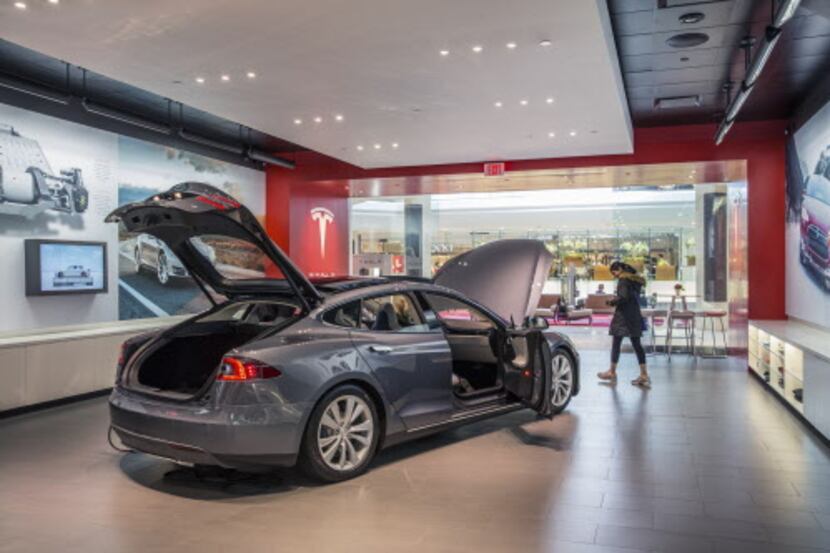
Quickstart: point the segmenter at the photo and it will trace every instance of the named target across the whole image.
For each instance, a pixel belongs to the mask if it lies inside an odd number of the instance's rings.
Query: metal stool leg
[[[667,354],[668,360],[671,360],[671,357],[673,349],[672,343],[673,337],[673,320],[670,316],[667,320],[667,329],[666,344]]]

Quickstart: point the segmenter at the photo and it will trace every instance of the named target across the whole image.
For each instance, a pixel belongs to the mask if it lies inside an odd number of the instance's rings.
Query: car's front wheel
[[[336,482],[355,477],[366,471],[376,451],[380,432],[379,418],[373,401],[362,388],[352,385],[344,385],[334,389],[324,396],[315,408],[308,423],[301,448],[300,463],[302,469],[313,478],[328,482]]]
[[[574,363],[569,353],[562,349],[558,349],[553,352],[552,359],[551,405],[553,414],[557,414],[561,412],[566,408],[572,397],[574,388]]]

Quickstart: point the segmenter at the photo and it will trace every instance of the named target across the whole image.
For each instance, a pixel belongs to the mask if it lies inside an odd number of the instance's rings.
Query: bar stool
[[[710,329],[710,335],[712,339],[712,349],[710,354],[700,354],[701,357],[708,358],[724,358],[728,357],[728,351],[726,327],[724,323],[724,319],[727,315],[726,311],[712,310],[702,311],[701,316],[703,320],[701,334],[701,347],[704,345],[707,327],[707,321]],[[722,342],[722,353],[718,353],[715,325],[716,319],[720,326],[720,331]]]
[[[687,351],[694,356],[696,354],[695,345],[696,341],[695,334],[695,321],[696,313],[688,309],[686,298],[685,296],[673,296],[670,307],[667,320],[666,349],[669,361],[673,351],[674,330],[678,330],[682,329],[684,333],[682,337],[685,340]],[[681,308],[679,310],[676,302],[677,298],[681,300]]]
[[[658,334],[656,331],[656,323],[659,319],[664,323],[660,326],[665,327],[668,314],[668,311],[664,309],[647,308],[642,310],[643,317],[647,319],[649,327],[648,336],[650,341],[646,345],[646,350],[649,355],[653,355],[657,353],[657,339],[667,337],[664,333]]]

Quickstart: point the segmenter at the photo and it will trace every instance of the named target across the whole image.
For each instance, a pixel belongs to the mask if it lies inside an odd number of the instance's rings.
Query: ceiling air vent
[[[700,95],[688,95],[690,96],[664,97],[655,99],[654,104],[654,109],[668,109],[689,108],[701,106],[699,105],[701,100]]]
[[[668,38],[666,42],[669,46],[676,48],[690,48],[702,45],[709,40],[709,35],[701,32],[691,32],[687,33],[682,33],[674,35]]]

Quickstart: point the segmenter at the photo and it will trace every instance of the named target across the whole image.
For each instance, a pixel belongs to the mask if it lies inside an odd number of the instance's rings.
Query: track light
[[[744,84],[742,84],[738,92],[738,93],[728,107],[725,118],[729,121],[734,121],[738,113],[741,109],[748,98],[752,88],[746,88]]]
[[[719,127],[716,133],[715,138],[715,144],[720,145],[731,128],[735,120],[729,121],[724,120]]]
[[[766,40],[763,41],[747,71],[744,81],[747,87],[751,87],[755,84],[769,59],[776,44],[781,34],[781,28],[767,27],[765,34]]]
[[[280,158],[250,147],[247,152],[247,156],[252,160],[261,162],[267,164],[278,166],[290,169],[295,169],[295,163],[291,161]]]
[[[86,98],[81,99],[81,106],[86,112],[147,130],[162,134],[170,134],[172,128],[168,125],[161,124],[153,121],[104,106],[93,102]]]
[[[246,151],[240,146],[235,146],[198,135],[190,133],[181,127],[178,132],[179,137],[187,141],[205,146],[235,154],[242,154]]]
[[[800,0],[784,0],[777,11],[772,24],[775,27],[780,28],[790,20],[795,14],[800,4]]]
[[[28,83],[24,81],[10,78],[0,75],[0,87],[12,90],[52,102],[64,105],[68,105],[70,101],[69,95],[58,93],[48,88],[33,84]]]

